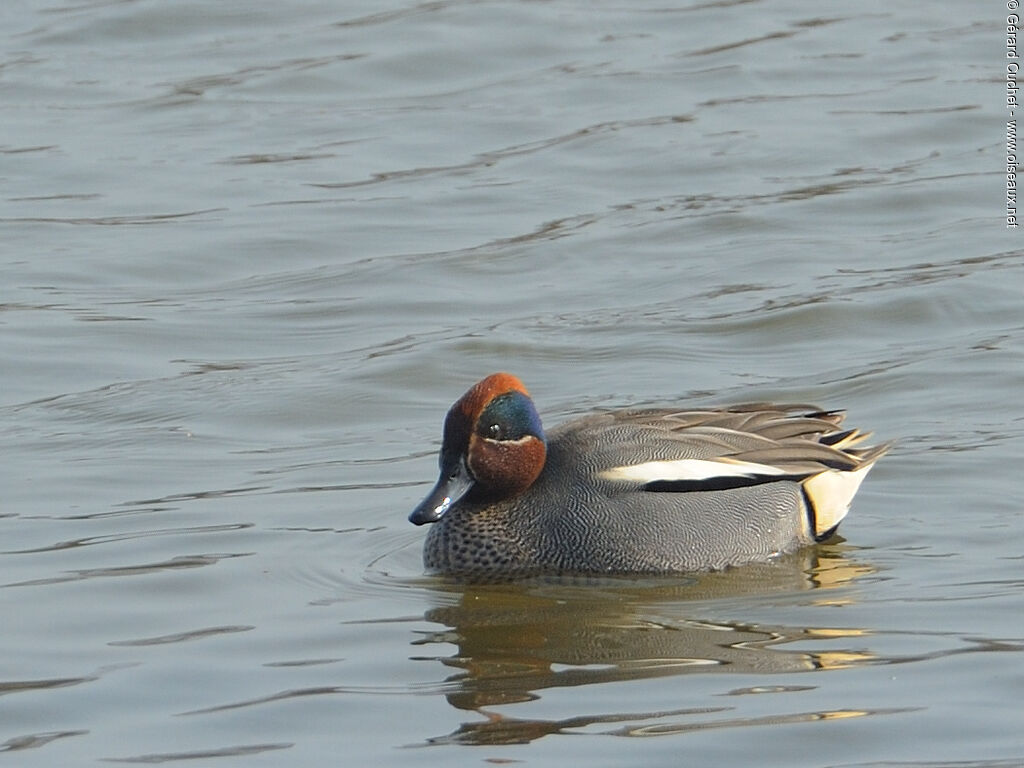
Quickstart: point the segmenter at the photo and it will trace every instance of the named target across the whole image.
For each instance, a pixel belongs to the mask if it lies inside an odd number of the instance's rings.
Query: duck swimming
[[[845,414],[803,405],[745,404],[712,409],[628,409],[603,412],[566,421],[546,433],[524,383],[509,373],[495,373],[472,386],[452,407],[445,418],[438,483],[408,518],[417,525],[432,524],[424,545],[424,565],[432,572],[470,578],[503,578],[547,574],[650,574],[717,570],[770,558],[827,539],[837,528],[865,476],[889,446],[857,447],[870,435],[840,426]]]

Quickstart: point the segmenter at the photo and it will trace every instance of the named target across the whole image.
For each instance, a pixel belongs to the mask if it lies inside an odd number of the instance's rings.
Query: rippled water
[[[0,752],[10,765],[75,765],[95,762],[284,765],[455,763],[1006,767],[1024,764],[1021,714],[1024,587],[1019,466],[1024,454],[1024,262],[1017,233],[1005,230],[1005,10],[1001,4],[814,4],[749,0],[671,4],[576,2],[275,3],[48,0],[0,7],[0,488]],[[770,565],[687,578],[465,587],[422,575],[422,534],[405,517],[433,481],[443,412],[472,381],[501,368],[524,378],[548,424],[595,407],[780,398],[848,408],[851,422],[898,444],[866,481],[839,540]]]

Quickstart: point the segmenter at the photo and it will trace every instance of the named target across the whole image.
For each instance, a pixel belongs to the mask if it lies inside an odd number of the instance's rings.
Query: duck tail
[[[831,535],[848,512],[854,496],[863,480],[878,459],[892,447],[890,443],[861,449],[849,449],[852,445],[860,441],[866,435],[858,434],[854,438],[841,441],[836,447],[843,447],[848,455],[856,460],[856,466],[851,469],[828,469],[805,478],[801,483],[809,514],[810,528],[816,541],[823,541]]]

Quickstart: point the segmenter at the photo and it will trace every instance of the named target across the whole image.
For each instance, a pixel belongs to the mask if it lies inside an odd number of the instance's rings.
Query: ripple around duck
[[[525,743],[553,733],[588,733],[627,736],[669,735],[725,728],[826,721],[918,711],[916,706],[784,710],[780,715],[747,715],[735,707],[686,709],[659,713],[619,713],[547,719],[494,716],[493,707],[534,700],[544,691],[696,674],[709,678],[720,695],[808,693],[820,685],[794,685],[784,676],[842,669],[937,662],[971,653],[1022,652],[1019,642],[984,640],[947,632],[881,631],[852,627],[736,621],[714,617],[749,614],[754,604],[768,612],[821,617],[819,608],[858,605],[858,582],[876,577],[877,570],[855,549],[839,543],[812,548],[772,564],[683,577],[541,578],[505,584],[468,584],[416,574],[420,535],[390,532],[362,558],[362,568],[321,580],[337,591],[322,604],[360,597],[386,597],[394,609],[398,596],[404,605],[428,604],[424,614],[390,615],[347,623],[409,622],[415,661],[437,664],[449,674],[443,681],[407,687],[409,693],[443,696],[453,708],[480,713],[484,720],[464,723],[452,733],[427,739],[422,745]],[[300,695],[395,693],[392,687],[343,685],[309,691],[284,691],[239,707]],[[761,678],[758,686],[736,688],[725,683],[720,675]],[[764,675],[780,676],[785,682],[773,686]],[[771,597],[771,610],[762,602]]]
[[[816,690],[830,686],[816,677],[810,685],[772,684],[766,674],[788,682],[794,674],[821,673],[849,668],[944,662],[964,654],[1022,652],[1020,643],[980,642],[946,633],[874,632],[850,628],[815,628],[723,622],[675,621],[668,625],[623,621],[589,613],[586,609],[561,607],[570,617],[556,630],[546,618],[553,608],[531,605],[528,617],[515,610],[503,617],[493,602],[489,619],[481,623],[433,616],[453,629],[423,636],[422,644],[441,643],[458,647],[454,655],[424,658],[461,671],[447,680],[458,688],[443,693],[452,708],[479,713],[483,720],[465,723],[448,735],[430,738],[426,743],[525,743],[546,735],[584,729],[589,733],[625,736],[648,736],[678,734],[715,729],[833,720],[924,711],[921,705],[794,709],[780,703],[772,706],[778,715],[746,714],[744,705],[661,712],[607,712],[614,704],[603,688],[594,688],[590,710],[606,709],[604,714],[561,719],[521,718],[510,713],[495,715],[494,707],[552,697],[551,692],[560,688],[697,674],[707,678],[703,683],[689,682],[687,689],[732,696],[751,694],[801,694],[814,700]],[[753,677],[761,682],[754,688],[731,688],[724,676]],[[893,651],[901,645],[915,649],[928,642],[945,647],[927,653]],[[593,728],[604,723],[629,723],[615,729]]]
[[[757,717],[743,717],[723,718],[714,716],[733,710],[728,707],[715,707],[672,710],[661,712],[642,712],[570,717],[562,720],[519,719],[512,717],[493,718],[480,722],[463,724],[457,731],[449,735],[428,739],[422,746],[437,746],[447,744],[482,745],[491,744],[524,744],[546,735],[584,732],[594,735],[629,737],[669,736],[709,730],[804,723],[880,715],[889,715],[917,711],[917,708],[881,708],[869,710],[848,709],[808,711]],[[624,722],[628,724],[612,728],[604,727]]]
[[[573,619],[564,606],[575,606],[595,620],[627,628],[635,625],[672,627],[677,619],[707,610],[727,610],[731,601],[745,603],[756,595],[792,595],[797,602],[841,603],[849,587],[875,571],[868,563],[859,561],[855,550],[836,543],[787,556],[774,563],[723,572],[676,577],[545,577],[511,583],[468,584],[423,573],[421,555],[423,533],[410,529],[390,527],[315,531],[314,547],[325,556],[290,560],[279,573],[282,579],[300,584],[315,595],[310,604],[325,606],[366,599],[374,605],[391,605],[391,611],[368,610],[363,619],[350,619],[347,623],[359,624],[396,621],[426,622],[453,627],[486,625],[493,609],[496,620],[507,621],[513,615],[526,622],[532,616],[546,616],[557,625]],[[343,550],[357,555],[355,559],[331,557],[328,552],[338,547],[335,537],[323,533],[341,534]]]
[[[417,531],[379,527],[329,531],[345,536],[345,550],[359,553],[357,562],[336,564],[334,558],[314,559],[292,562],[284,571],[284,578],[304,585],[321,594],[312,600],[315,605],[325,606],[357,599],[391,601],[394,606],[410,604],[420,606],[437,594],[436,581],[422,574],[421,546],[422,534]],[[354,624],[396,620],[394,616],[383,616],[376,614],[363,620],[352,620]],[[332,546],[326,537],[318,536],[320,547]]]

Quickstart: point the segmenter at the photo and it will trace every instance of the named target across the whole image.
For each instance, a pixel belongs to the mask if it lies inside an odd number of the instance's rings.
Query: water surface
[[[838,6],[766,0],[669,4],[578,2],[275,3],[45,2],[6,3],[0,11],[0,439],[0,602],[0,758],[18,766],[157,763],[274,765],[399,764],[661,765],[922,766],[1003,768],[1024,763],[1021,715],[1024,585],[1018,465],[1024,457],[1024,271],[1017,232],[1005,230],[1005,13],[1001,4],[957,4],[934,14],[878,1]],[[421,537],[405,516],[433,483],[443,412],[477,378],[503,368],[525,379],[548,425],[597,407],[784,399],[848,408],[850,421],[898,443],[864,485],[838,540],[769,565],[688,578],[461,586],[422,574]]]

